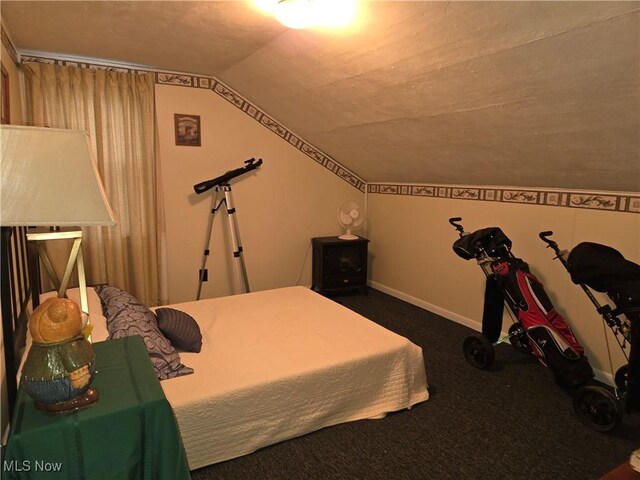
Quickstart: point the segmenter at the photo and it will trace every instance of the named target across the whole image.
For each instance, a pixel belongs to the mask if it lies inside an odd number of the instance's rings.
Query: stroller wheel
[[[621,405],[617,398],[608,390],[602,387],[591,385],[580,388],[576,394],[573,401],[574,411],[582,423],[595,430],[601,432],[608,432],[615,428],[620,422],[623,416],[623,410]]]
[[[617,370],[614,377],[615,382],[616,386],[621,393],[625,393],[627,389],[628,375],[628,365],[624,365]]]
[[[530,344],[527,336],[524,329],[520,323],[513,323],[510,327],[508,331],[509,335],[509,341],[513,348],[518,351],[522,353],[530,354],[532,352]],[[518,329],[520,332],[518,333]]]
[[[486,368],[493,364],[495,357],[495,352],[492,344],[487,339],[482,336],[471,336],[466,338],[463,344],[463,350],[466,361],[477,368],[482,369]]]

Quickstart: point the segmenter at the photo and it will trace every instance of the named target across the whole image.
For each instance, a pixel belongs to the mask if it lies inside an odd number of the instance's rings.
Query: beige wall
[[[262,167],[231,182],[251,289],[255,291],[298,284],[311,285],[311,262],[310,239],[315,236],[337,235],[341,232],[336,213],[344,200],[354,199],[363,204],[364,194],[324,168],[279,137],[210,90],[163,85],[156,85],[156,103],[167,234],[168,286],[168,301],[172,303],[195,300],[213,190],[200,195],[194,195],[193,185],[220,175],[243,165],[244,160],[254,157],[264,159]],[[207,264],[210,280],[204,284],[202,298],[231,294],[234,275],[226,212],[221,211],[215,215],[210,254]],[[201,115],[202,147],[176,146],[174,138],[174,113]]]
[[[453,254],[452,245],[459,235],[447,222],[450,217],[461,216],[466,230],[471,231],[490,226],[499,226],[513,240],[513,253],[529,263],[533,272],[543,283],[557,310],[568,319],[595,369],[606,372],[610,370],[601,319],[581,289],[573,284],[560,262],[553,260],[553,254],[538,237],[538,233],[545,230],[555,231],[553,237],[562,248],[570,248],[583,241],[602,243],[620,250],[627,259],[640,263],[640,216],[636,214],[603,212],[580,209],[391,195],[368,194],[368,229],[371,256],[369,269],[371,284],[394,295],[479,330],[482,315],[484,276],[475,261],[466,261]],[[623,364],[623,357],[613,339],[611,343],[615,369]],[[459,350],[459,344],[450,346]],[[607,299],[599,294],[601,300]]]

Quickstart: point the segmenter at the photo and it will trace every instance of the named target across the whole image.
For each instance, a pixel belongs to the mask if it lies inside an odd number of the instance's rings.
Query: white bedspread
[[[182,363],[195,369],[195,374],[162,381],[161,385],[175,413],[191,470],[244,455],[266,446],[332,425],[355,420],[380,417],[389,412],[407,408],[428,398],[422,350],[405,338],[391,332],[348,309],[302,286],[279,289],[171,305],[190,314],[198,321],[203,335],[203,350],[198,354],[181,352]],[[93,341],[100,341],[103,329],[96,325]]]

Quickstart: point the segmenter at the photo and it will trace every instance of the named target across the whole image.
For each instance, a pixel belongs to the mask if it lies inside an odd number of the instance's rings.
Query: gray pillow
[[[200,353],[202,345],[202,335],[199,327],[194,318],[185,312],[171,308],[164,307],[155,310],[159,328],[166,338],[171,342],[173,346],[184,351]]]
[[[164,337],[158,326],[156,316],[137,299],[130,294],[116,287],[102,285],[94,288],[101,300],[103,313],[107,321],[107,329],[109,333],[109,339],[115,339],[133,335],[138,335],[142,336],[158,378],[162,380],[193,373],[193,369],[185,366],[181,363],[179,355],[168,340]]]

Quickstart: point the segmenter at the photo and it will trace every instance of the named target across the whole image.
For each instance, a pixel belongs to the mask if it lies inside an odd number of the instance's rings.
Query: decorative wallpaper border
[[[366,183],[363,179],[317,148],[301,138],[229,87],[215,78],[197,75],[156,71],[130,66],[119,66],[114,64],[85,62],[80,60],[70,60],[51,57],[25,55],[22,56],[22,63],[43,63],[128,73],[154,73],[156,84],[170,85],[211,90],[266,128],[286,141],[301,152],[337,176],[362,192],[366,192]]]
[[[21,63],[38,63],[72,67],[83,68],[94,70],[101,70],[122,73],[146,74],[152,72],[151,70],[139,68],[132,66],[104,63],[93,63],[78,59],[65,59],[50,57],[38,56],[26,54],[21,54]]]
[[[623,212],[640,214],[640,195],[626,193],[608,192],[593,193],[584,191],[556,191],[540,189],[520,189],[512,187],[471,187],[440,185],[436,186],[417,184],[402,184],[370,183],[367,187],[368,193],[379,194],[428,197],[481,201],[526,204]]]
[[[366,192],[366,182],[334,159],[301,138],[271,117],[265,112],[250,102],[226,85],[214,78],[194,75],[156,72],[156,83],[160,84],[175,85],[187,87],[209,89],[220,96],[303,153],[336,175],[362,192]]]
[[[140,67],[74,59],[67,59],[35,55],[21,54],[22,63],[34,62],[129,73],[153,73],[157,84],[181,86],[191,88],[209,89],[226,100],[247,115],[337,176],[362,192],[378,194],[414,196],[538,205],[640,214],[640,193],[598,192],[507,187],[483,187],[443,185],[376,183],[367,183],[357,175],[323,152],[301,138],[229,87],[213,77],[181,73],[157,71]],[[2,28],[2,40],[4,44],[6,35]]]

